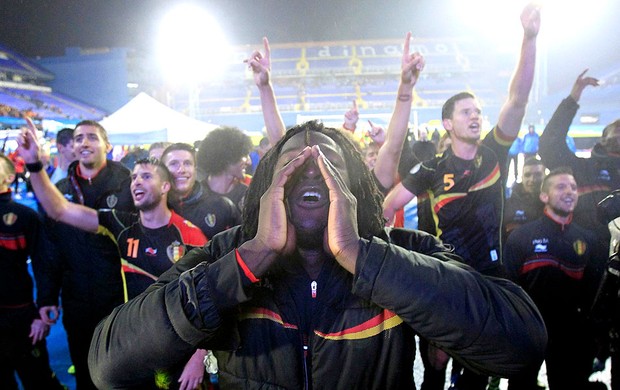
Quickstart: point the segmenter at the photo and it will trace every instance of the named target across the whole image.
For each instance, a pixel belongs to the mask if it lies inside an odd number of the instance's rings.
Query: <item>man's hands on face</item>
[[[36,127],[31,119],[27,117],[25,117],[27,124],[27,128],[23,129],[21,134],[17,138],[18,148],[19,154],[24,160],[28,164],[32,163],[36,163],[39,159],[39,152],[40,146],[37,139],[37,131]]]
[[[351,192],[347,185],[339,173],[327,158],[321,151],[319,145],[312,146],[313,155],[316,159],[322,175],[329,192],[330,203],[327,227],[324,234],[324,250],[336,258],[340,265],[351,273],[355,273],[355,264],[359,251],[359,235],[357,225],[357,200]]]
[[[289,179],[310,159],[315,159],[328,190],[330,200],[327,225],[323,239],[323,250],[334,257],[346,269],[353,273],[355,269],[355,263],[359,250],[359,236],[357,228],[357,201],[338,172],[327,158],[320,150],[319,146],[305,147],[301,153],[275,173],[271,185],[261,198],[257,235],[252,241],[251,249],[264,253],[271,253],[267,260],[274,260],[279,255],[287,255],[292,253],[296,248],[297,239],[294,228],[287,213],[285,194],[285,187]],[[259,277],[262,273],[262,269],[258,273]],[[261,264],[267,267],[271,264]]]
[[[312,149],[306,146],[303,151],[274,174],[271,185],[261,197],[257,234],[255,238],[262,244],[265,249],[280,255],[287,255],[294,251],[296,244],[296,238],[294,228],[288,219],[285,200],[285,186],[290,178],[294,175],[297,170],[302,167],[309,158],[312,158]]]

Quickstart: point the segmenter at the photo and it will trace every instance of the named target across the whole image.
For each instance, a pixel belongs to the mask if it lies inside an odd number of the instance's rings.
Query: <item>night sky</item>
[[[474,17],[462,15],[454,5],[458,0],[307,0],[203,0],[199,2],[215,16],[232,44],[260,44],[261,36],[268,36],[272,43],[306,41],[399,38],[407,31],[412,31],[415,37],[446,37],[472,34],[471,23],[476,23],[484,27],[494,15],[488,16],[483,8]],[[162,0],[0,0],[0,43],[28,57],[63,55],[65,47],[130,47],[148,54],[153,51],[156,32],[162,16],[171,6],[180,1]],[[620,68],[620,25],[617,21],[620,10],[620,0],[606,0],[608,8],[595,24],[581,30],[579,22],[572,22],[570,28],[577,31],[565,40],[554,43],[549,49],[549,66],[551,76],[571,84],[578,73],[587,67],[602,77],[604,72]],[[584,15],[588,15],[587,2],[581,1]],[[487,36],[492,36],[494,31],[490,27]],[[551,86],[557,81],[550,79]],[[545,21],[543,11],[543,29]]]
[[[439,17],[434,10],[447,0],[414,1],[391,0],[387,1],[369,0],[356,1],[326,0],[303,1],[289,0],[204,0],[199,2],[215,16],[233,44],[259,43],[262,36],[267,34],[272,42],[288,42],[318,40],[340,40],[402,37],[407,30],[428,36],[440,33],[447,28],[445,15]],[[151,0],[55,0],[51,1],[15,0],[1,0],[0,5],[2,20],[0,27],[0,42],[27,56],[44,56],[61,55],[66,47],[72,46],[89,47],[125,46],[147,51],[151,50],[158,23],[165,11],[179,1]]]

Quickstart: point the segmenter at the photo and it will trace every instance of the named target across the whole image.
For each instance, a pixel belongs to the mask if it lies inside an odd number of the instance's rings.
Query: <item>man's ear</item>
[[[442,122],[443,125],[445,130],[447,131],[451,131],[452,129],[452,123],[451,119],[445,118],[447,119],[443,119]]]
[[[164,181],[162,185],[162,193],[168,193],[171,189],[171,183],[167,181]]]
[[[11,185],[15,180],[16,176],[15,174],[10,174],[6,176],[6,183],[7,187]]]
[[[113,147],[110,143],[106,143],[106,154],[110,153],[110,152],[113,148]]]
[[[547,193],[543,192],[542,191],[539,195],[539,199],[545,204],[547,204],[549,197]]]

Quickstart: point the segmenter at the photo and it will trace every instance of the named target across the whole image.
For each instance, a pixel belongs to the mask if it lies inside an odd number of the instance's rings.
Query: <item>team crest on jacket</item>
[[[215,226],[216,222],[216,218],[215,214],[210,213],[205,216],[204,220],[208,227],[212,228]]]
[[[580,240],[575,240],[577,241],[573,242],[573,248],[576,254],[580,256],[584,254],[587,248],[587,244],[584,241]]]
[[[10,226],[14,224],[17,220],[17,215],[11,212],[8,213],[3,215],[3,221],[6,226]]]
[[[482,157],[481,155],[477,155],[475,158],[474,163],[475,168],[478,169],[482,164]]]
[[[116,195],[112,194],[113,195],[109,195],[106,199],[106,203],[109,208],[114,208],[118,202],[118,197],[117,199]]]
[[[173,241],[167,248],[166,252],[169,259],[174,262],[178,261],[185,253],[185,249],[183,245],[182,246],[180,242],[177,241]]]

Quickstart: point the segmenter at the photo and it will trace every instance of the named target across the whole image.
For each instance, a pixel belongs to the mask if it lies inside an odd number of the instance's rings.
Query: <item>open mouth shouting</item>
[[[327,189],[323,182],[310,184],[303,184],[294,188],[288,195],[288,201],[293,203],[301,208],[307,209],[311,209],[323,207],[325,204],[329,203],[329,197]]]
[[[137,189],[133,191],[133,197],[134,201],[138,202],[143,199],[146,195],[145,196],[145,191],[141,189]]]

